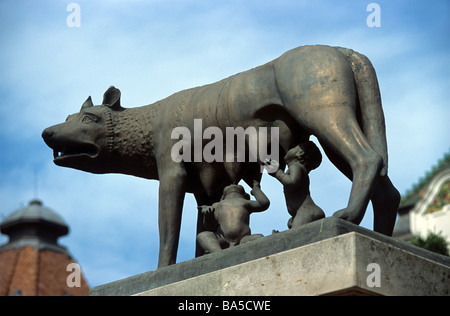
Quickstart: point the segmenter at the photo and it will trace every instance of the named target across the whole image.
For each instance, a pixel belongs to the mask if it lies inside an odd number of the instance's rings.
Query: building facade
[[[450,154],[447,154],[430,173],[415,185],[402,199],[399,209],[399,216],[395,227],[393,236],[403,240],[408,241],[414,236],[420,236],[424,239],[430,232],[443,235],[450,246]]]

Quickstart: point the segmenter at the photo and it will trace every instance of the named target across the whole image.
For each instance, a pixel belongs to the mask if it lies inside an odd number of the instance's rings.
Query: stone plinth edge
[[[377,295],[449,295],[450,273],[450,258],[438,255],[336,218],[332,217],[311,223],[302,227],[279,233],[228,249],[163,268],[151,271],[107,284],[92,288],[90,295],[96,296],[103,295],[328,295],[368,294]]]

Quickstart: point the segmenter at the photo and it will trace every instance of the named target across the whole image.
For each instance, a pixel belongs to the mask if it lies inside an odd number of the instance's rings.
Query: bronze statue
[[[314,203],[311,197],[309,188],[310,184],[308,173],[312,170],[316,169],[320,164],[322,159],[322,155],[316,145],[313,142],[309,141],[300,144],[289,150],[284,158],[285,163],[289,166],[286,173],[280,168],[275,172],[270,174],[280,181],[283,185],[287,208],[290,215],[292,216],[288,223],[289,228],[300,226],[325,217],[323,210]]]
[[[211,206],[200,206],[199,209],[204,216],[204,231],[197,235],[197,241],[206,253],[210,253],[241,244],[262,237],[262,234],[251,234],[251,230],[249,224],[250,218],[250,214],[256,212],[262,212],[268,209],[270,203],[267,197],[261,190],[258,182],[254,180],[253,187],[250,193],[255,197],[256,201],[252,201],[241,185],[230,185],[225,188],[221,200],[215,203]]]
[[[400,197],[387,175],[387,152],[384,117],[376,74],[369,60],[364,56],[349,49],[325,46],[306,46],[293,49],[267,64],[235,75],[215,83],[182,91],[150,105],[134,108],[123,108],[120,103],[120,91],[112,86],[105,92],[102,105],[94,106],[90,97],[84,103],[79,113],[69,116],[67,122],[44,129],[42,137],[53,150],[55,164],[95,173],[123,173],[159,181],[159,212],[160,246],[159,267],[175,263],[180,229],[184,197],[186,192],[194,193],[198,205],[211,205],[219,200],[225,187],[243,180],[250,185],[261,178],[260,167],[266,157],[258,157],[257,161],[194,161],[174,161],[170,155],[175,141],[171,137],[172,129],[182,126],[193,132],[194,119],[202,119],[203,128],[214,127],[223,131],[228,127],[277,127],[279,132],[279,152],[284,155],[292,148],[308,140],[310,135],[315,135],[329,158],[353,183],[347,207],[333,215],[359,225],[365,213],[368,202],[372,200],[374,212],[374,230],[391,236]],[[198,220],[198,233],[203,231],[201,215]],[[280,161],[280,167],[284,169],[284,161]],[[203,138],[203,145],[209,143]]]

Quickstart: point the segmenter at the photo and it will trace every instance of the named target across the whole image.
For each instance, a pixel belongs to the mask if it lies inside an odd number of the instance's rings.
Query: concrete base
[[[178,296],[209,295],[250,295],[254,296],[263,295],[450,295],[450,258],[435,254],[389,237],[384,236],[336,218],[327,218],[294,230],[279,233],[229,249],[97,287],[91,289],[91,295],[174,295]]]

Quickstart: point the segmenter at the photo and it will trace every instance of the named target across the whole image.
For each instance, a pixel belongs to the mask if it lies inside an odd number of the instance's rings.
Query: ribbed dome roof
[[[43,206],[42,202],[38,200],[32,200],[27,207],[22,208],[14,212],[5,218],[0,224],[0,232],[9,236],[9,240],[8,244],[0,246],[0,249],[9,248],[20,248],[29,245],[39,249],[46,248],[57,250],[65,252],[66,248],[57,244],[57,239],[62,236],[68,234],[69,230],[67,223],[63,220],[61,216],[49,208]]]
[[[27,207],[25,207],[14,212],[5,218],[0,225],[3,232],[3,229],[11,226],[19,222],[33,222],[40,221],[59,226],[62,228],[68,228],[68,226],[61,216],[49,208],[43,206],[42,202],[39,200],[32,200]]]

